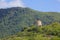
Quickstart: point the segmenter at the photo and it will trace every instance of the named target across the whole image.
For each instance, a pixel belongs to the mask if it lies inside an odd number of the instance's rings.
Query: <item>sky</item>
[[[60,0],[0,0],[0,8],[4,8],[15,7],[28,7],[39,11],[50,12],[60,12]]]

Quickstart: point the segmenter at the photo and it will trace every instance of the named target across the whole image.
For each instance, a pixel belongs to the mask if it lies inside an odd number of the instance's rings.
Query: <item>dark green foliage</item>
[[[43,23],[43,25],[48,24],[55,22],[60,22],[60,13],[52,12],[40,12],[29,8],[25,8],[15,7],[15,8],[1,9],[0,10],[0,38],[12,35],[17,33],[18,32],[24,31],[25,27],[30,27],[28,26],[34,25],[34,24],[36,20],[36,19],[40,19]],[[33,32],[37,31],[35,32],[40,32],[34,28],[35,29],[31,29],[35,31]],[[29,33],[31,30],[28,30]],[[43,32],[42,33],[44,32],[41,30],[39,30]],[[46,30],[45,28],[44,30]],[[55,31],[54,30],[54,32],[55,32]]]

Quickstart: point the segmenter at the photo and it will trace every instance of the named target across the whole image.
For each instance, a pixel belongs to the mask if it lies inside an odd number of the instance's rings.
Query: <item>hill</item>
[[[60,22],[60,13],[54,12],[42,12],[38,11],[28,8],[14,7],[13,8],[1,9],[0,10],[0,38],[12,35],[17,33],[18,32],[19,32],[25,28],[23,27],[28,27],[32,25],[34,25],[34,23],[36,19],[40,19],[42,21],[43,25],[47,25],[52,23],[55,22]]]
[[[7,36],[7,37],[0,39],[3,40],[60,40],[60,23],[56,22],[54,23],[52,23],[52,24],[40,27],[36,26],[26,27],[22,32],[18,32],[17,34],[11,36]]]

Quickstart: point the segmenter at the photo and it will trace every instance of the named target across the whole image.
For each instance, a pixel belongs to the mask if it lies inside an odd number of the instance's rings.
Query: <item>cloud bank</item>
[[[12,0],[8,2],[6,1],[8,0],[0,0],[0,8],[5,8],[16,7],[25,7],[23,2],[20,0]]]

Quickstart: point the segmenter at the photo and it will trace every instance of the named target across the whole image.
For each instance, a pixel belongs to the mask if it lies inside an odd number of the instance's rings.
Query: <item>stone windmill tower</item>
[[[36,20],[36,25],[41,27],[42,25],[42,21],[39,19]]]

